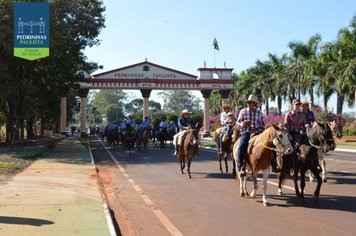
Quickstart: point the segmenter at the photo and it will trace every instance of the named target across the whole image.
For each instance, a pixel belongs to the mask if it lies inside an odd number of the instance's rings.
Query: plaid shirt
[[[292,111],[290,111],[286,113],[285,117],[284,126],[287,130],[295,132],[299,132],[305,125],[306,123],[306,119],[304,113],[300,111],[296,112]]]
[[[250,120],[251,122],[251,126],[252,130],[257,129],[260,131],[263,131],[265,127],[263,116],[262,112],[259,110],[254,111],[256,112],[252,112],[248,109],[250,108],[245,108],[241,110],[238,117],[237,122],[240,126],[243,126],[243,122],[247,120]]]

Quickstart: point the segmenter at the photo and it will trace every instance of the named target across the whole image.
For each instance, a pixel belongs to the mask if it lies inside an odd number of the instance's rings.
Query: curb
[[[356,153],[356,150],[352,149],[347,149],[337,148],[333,151],[345,152],[354,153]]]
[[[106,198],[102,191],[99,189],[100,192],[102,197],[103,207],[107,223],[110,236],[117,236],[115,228],[113,221],[113,219],[111,215],[110,210],[108,206]],[[89,142],[88,149],[91,160],[91,163],[96,173],[96,169],[97,171],[95,163],[91,150],[90,144]]]

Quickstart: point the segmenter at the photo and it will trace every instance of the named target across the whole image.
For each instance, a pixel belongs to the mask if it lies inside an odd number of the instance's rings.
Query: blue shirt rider
[[[146,128],[150,126],[150,121],[148,116],[146,116],[145,118],[144,116],[144,121],[141,123],[140,128],[140,135],[142,136],[143,133]]]
[[[309,103],[308,101],[303,101],[301,104],[303,112],[305,116],[306,120],[306,124],[310,125],[310,127],[315,120],[315,117],[313,112],[311,110],[310,112]]]
[[[175,151],[173,155],[177,155],[178,147],[178,142],[179,136],[183,133],[181,132],[185,131],[188,127],[196,125],[195,124],[195,123],[190,117],[190,113],[188,110],[184,109],[181,113],[181,115],[179,119],[178,120],[178,125],[179,131],[174,137],[174,142],[173,142],[175,146]]]
[[[137,127],[136,126],[136,124],[134,120],[132,119],[134,119],[134,115],[132,114],[131,113],[128,117],[128,119],[126,121],[126,127],[129,125],[133,128]]]
[[[175,134],[176,132],[176,126],[173,120],[171,120],[169,124],[169,126],[168,130],[171,135]]]
[[[161,136],[163,129],[167,129],[168,127],[168,123],[166,121],[166,117],[163,117],[162,116],[161,121],[159,125],[160,129],[159,130],[160,133],[159,133]]]
[[[116,123],[116,121],[114,121],[109,125],[108,130],[109,134],[113,132],[111,131],[113,131],[118,127]]]

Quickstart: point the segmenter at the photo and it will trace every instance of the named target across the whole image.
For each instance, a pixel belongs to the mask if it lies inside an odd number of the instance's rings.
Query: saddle
[[[254,147],[256,142],[257,142],[257,139],[258,135],[255,136],[254,136],[250,139],[247,149],[247,153],[249,156],[252,152],[253,145]]]

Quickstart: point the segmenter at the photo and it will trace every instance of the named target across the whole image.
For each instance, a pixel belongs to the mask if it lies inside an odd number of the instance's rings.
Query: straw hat
[[[303,105],[301,106],[308,105],[311,103],[309,101],[304,101],[300,104]]]
[[[229,115],[234,115],[234,113],[232,112],[230,112],[226,115],[231,116]]]
[[[182,110],[181,114],[183,115],[184,114],[189,114],[190,113],[187,109],[183,109],[185,110]]]
[[[226,103],[224,104],[222,104],[222,108],[231,108],[230,104]]]
[[[259,101],[257,96],[253,95],[249,95],[249,96],[247,100],[247,104],[249,102],[253,102],[257,104],[259,104]]]

